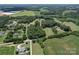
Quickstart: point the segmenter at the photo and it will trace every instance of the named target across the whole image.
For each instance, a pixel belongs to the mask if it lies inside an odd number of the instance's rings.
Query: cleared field
[[[73,13],[77,13],[77,11],[75,10],[66,10],[61,14],[64,15],[72,12]]]
[[[18,12],[10,16],[33,16],[41,14],[40,13],[36,11],[22,11]]]
[[[64,55],[73,54],[79,54],[79,37],[72,35],[68,36],[58,39],[60,38],[47,39],[44,43],[44,47],[45,46],[44,50],[43,50],[45,54],[50,55],[54,54],[55,55],[62,55],[66,54]]]
[[[63,23],[61,21],[56,18],[52,18],[57,22],[59,23]]]
[[[71,22],[63,22],[63,24],[67,25],[65,26],[70,26],[70,27],[72,30],[73,31],[79,30],[79,26],[78,26],[75,24]]]
[[[32,46],[32,54],[35,55],[43,55],[43,51],[39,44],[37,43],[33,43]]]
[[[44,29],[46,33],[46,37],[47,37],[54,34],[51,28],[46,28]]]
[[[15,47],[13,46],[8,47],[10,46],[0,46],[0,55],[14,55],[15,53]]]

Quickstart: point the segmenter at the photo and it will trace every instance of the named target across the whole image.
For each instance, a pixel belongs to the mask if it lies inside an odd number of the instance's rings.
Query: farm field
[[[14,55],[15,53],[15,47],[13,46],[0,46],[0,55]]]
[[[64,22],[62,23],[66,25],[71,27],[70,28],[73,30],[71,31],[75,31],[79,30],[79,26],[78,26],[75,24],[71,22]]]
[[[68,55],[75,54],[79,54],[79,46],[78,48],[79,44],[78,41],[79,43],[79,37],[72,35],[68,36],[62,38],[58,38],[48,39],[43,43],[45,47],[44,49],[45,53],[45,54],[50,55],[54,54],[55,55]]]
[[[16,17],[17,16],[31,16],[40,15],[40,13],[36,11],[22,11],[18,12],[10,16]]]
[[[32,46],[32,52],[33,50],[32,54],[35,55],[43,55],[43,51],[39,44],[36,42],[37,43],[33,43]]]

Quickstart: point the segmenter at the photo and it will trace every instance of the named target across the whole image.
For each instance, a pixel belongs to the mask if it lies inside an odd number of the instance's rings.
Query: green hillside
[[[18,16],[33,16],[41,14],[37,11],[21,11],[16,13],[12,15],[10,15],[15,17]]]
[[[62,54],[67,54],[65,55],[72,54],[79,54],[79,46],[78,48],[79,44],[79,37],[73,35],[69,35],[71,36],[67,36],[62,38],[55,38],[46,40],[44,43],[45,48],[43,50],[45,54],[50,55],[55,54],[53,55],[57,54],[55,55]]]

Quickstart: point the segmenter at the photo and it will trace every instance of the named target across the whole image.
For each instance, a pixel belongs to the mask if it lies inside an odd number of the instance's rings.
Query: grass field
[[[60,55],[67,54],[65,55],[72,54],[79,54],[79,37],[72,35],[68,36],[58,39],[60,38],[47,39],[44,43],[45,47],[43,51],[46,52],[44,53],[48,55],[57,54],[55,55],[59,54],[58,55],[62,54]]]
[[[77,11],[75,10],[66,10],[61,14],[64,15],[72,12],[73,13],[77,13]]]
[[[79,26],[78,26],[72,22],[63,22],[63,24],[67,25],[65,26],[70,26],[70,27],[72,30],[73,31],[79,30]],[[54,18],[56,22],[62,23],[61,22],[60,20],[65,20],[67,19],[61,18],[57,20],[57,18]]]
[[[46,28],[44,29],[46,33],[46,37],[47,37],[54,34],[51,28]]]
[[[56,22],[61,23],[62,23],[59,19],[55,18],[53,18]]]
[[[63,24],[67,25],[65,26],[70,26],[70,27],[72,30],[73,31],[79,30],[79,26],[78,26],[75,24],[71,22],[64,22]]]
[[[18,16],[31,16],[40,15],[40,13],[36,11],[22,11],[18,12],[10,16],[15,16],[13,17]]]
[[[0,46],[0,55],[14,55],[15,53],[15,47],[13,46],[8,47],[10,46]]]
[[[32,54],[35,55],[43,55],[43,51],[39,44],[37,43],[33,43],[32,46]]]

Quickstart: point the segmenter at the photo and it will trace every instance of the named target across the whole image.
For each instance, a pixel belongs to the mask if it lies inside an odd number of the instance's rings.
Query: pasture
[[[50,55],[54,54],[55,55],[68,55],[75,54],[73,55],[78,54],[79,54],[79,37],[72,35],[70,35],[62,38],[58,38],[48,39],[44,42],[44,46],[45,46],[43,50],[45,54]]]
[[[13,46],[0,46],[0,55],[14,55],[15,53],[15,47]]]

